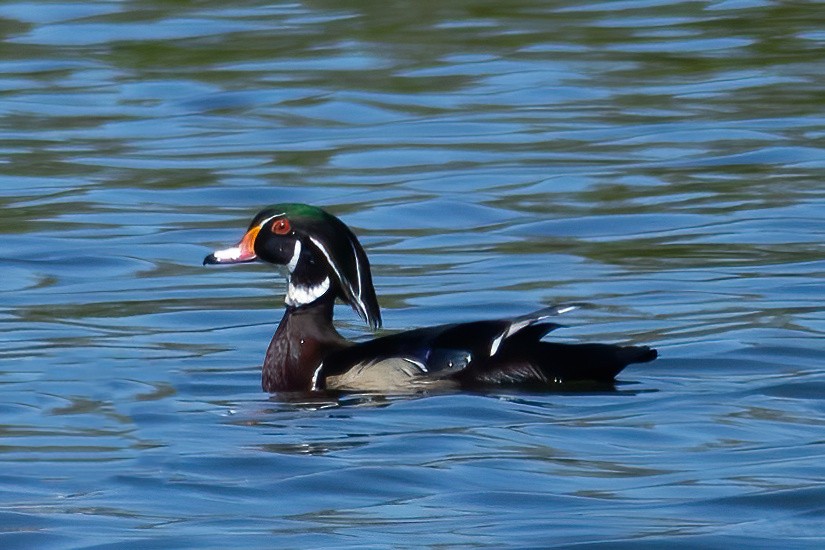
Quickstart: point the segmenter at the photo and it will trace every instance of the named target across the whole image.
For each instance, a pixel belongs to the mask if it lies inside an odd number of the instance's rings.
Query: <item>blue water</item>
[[[814,5],[759,2],[417,2],[124,2],[21,2],[0,4],[0,292],[0,548],[515,548],[556,546],[818,548],[825,544],[825,349],[825,225],[825,117],[822,110],[823,22]],[[353,227],[369,253],[387,329],[520,314],[550,303],[584,302],[554,339],[654,345],[661,359],[624,370],[614,391],[464,393],[413,397],[352,395],[298,399],[260,392],[260,361],[282,312],[283,275],[261,264],[207,270],[200,261],[213,248],[235,243],[259,207],[288,200],[323,205]],[[335,311],[339,329],[352,339],[371,336],[356,315],[343,304]]]

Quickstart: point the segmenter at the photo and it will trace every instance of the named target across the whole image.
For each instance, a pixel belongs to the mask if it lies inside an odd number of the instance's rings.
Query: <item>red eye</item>
[[[282,218],[275,221],[272,226],[272,232],[279,235],[284,235],[290,232],[291,228],[289,221],[285,218]]]

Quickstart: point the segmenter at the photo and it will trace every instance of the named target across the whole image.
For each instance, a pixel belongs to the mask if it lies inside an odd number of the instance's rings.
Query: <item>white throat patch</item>
[[[295,307],[308,304],[313,302],[325,294],[329,290],[330,284],[330,280],[327,276],[322,282],[314,286],[294,286],[291,280],[289,281],[285,301],[287,305]]]

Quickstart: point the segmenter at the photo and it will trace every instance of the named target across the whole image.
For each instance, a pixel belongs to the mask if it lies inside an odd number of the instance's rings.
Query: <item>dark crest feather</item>
[[[316,210],[322,215],[314,220],[308,218],[304,220],[309,229],[305,234],[305,241],[310,243],[330,265],[330,273],[336,280],[339,290],[339,297],[353,308],[365,322],[373,328],[381,327],[381,314],[374,288],[368,259],[359,241],[352,231],[336,217],[320,209]]]

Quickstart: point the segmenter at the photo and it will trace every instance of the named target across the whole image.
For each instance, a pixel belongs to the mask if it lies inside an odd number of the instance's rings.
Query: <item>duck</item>
[[[269,205],[254,216],[238,245],[213,251],[202,260],[204,265],[237,264],[258,261],[286,268],[285,311],[266,352],[262,366],[262,389],[266,392],[327,392],[336,391],[402,393],[444,389],[480,389],[505,386],[538,389],[559,389],[577,382],[613,383],[617,374],[630,364],[652,362],[658,353],[651,347],[594,343],[562,343],[543,341],[544,335],[562,326],[550,320],[577,307],[572,305],[542,307],[532,312],[510,318],[451,323],[403,331],[360,342],[353,342],[340,335],[332,322],[336,299],[348,304],[373,331],[383,324],[368,257],[354,232],[336,216],[319,207],[297,203]]]

